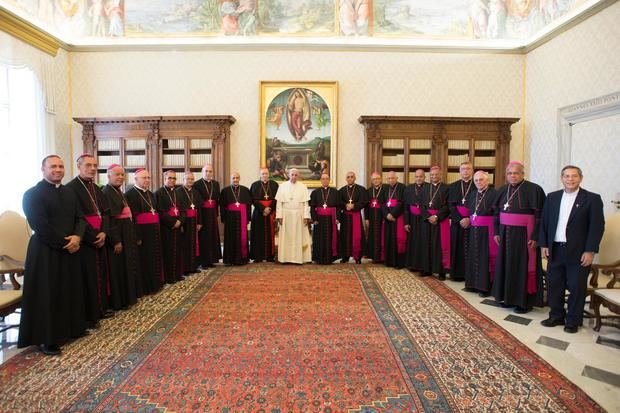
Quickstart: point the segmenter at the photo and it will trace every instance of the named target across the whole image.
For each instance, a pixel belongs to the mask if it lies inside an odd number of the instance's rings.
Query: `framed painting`
[[[281,183],[288,179],[288,171],[293,168],[298,169],[303,182],[309,187],[320,187],[320,178],[323,173],[330,174],[330,185],[336,185],[337,137],[338,131],[338,81],[323,82],[261,81],[260,89],[260,165],[269,169],[271,178]]]

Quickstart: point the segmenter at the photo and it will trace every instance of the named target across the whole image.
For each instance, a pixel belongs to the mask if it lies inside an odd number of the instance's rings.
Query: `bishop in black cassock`
[[[181,207],[177,198],[176,185],[176,173],[173,171],[167,171],[164,175],[164,186],[160,187],[154,194],[160,219],[160,225],[162,244],[162,253],[164,265],[164,278],[166,283],[174,283],[183,279],[183,242],[182,235],[185,218],[185,211]]]
[[[339,190],[342,206],[339,237],[339,247],[341,262],[348,262],[351,256],[359,264],[363,255],[365,241],[362,211],[366,206],[367,202],[367,193],[364,187],[355,183],[356,176],[354,172],[350,171],[346,175],[347,184]]]
[[[176,198],[181,208],[184,212],[185,218],[183,225],[182,244],[183,266],[185,275],[198,271],[199,261],[199,234],[202,227],[202,217],[200,210],[202,203],[202,199],[198,191],[193,188],[194,182],[194,174],[190,171],[185,171],[184,183],[176,189]]]
[[[437,273],[440,280],[445,280],[445,274],[450,270],[450,237],[449,210],[447,202],[448,194],[448,190],[447,186],[441,182],[441,172],[439,167],[432,167],[430,173],[431,183],[423,193],[422,216],[424,223],[425,238],[428,242],[423,248],[424,257],[423,262],[422,275],[427,276],[433,273]]]
[[[405,188],[404,184],[397,182],[397,176],[395,172],[389,172],[387,177],[388,185],[379,197],[382,212],[384,219],[384,243],[385,265],[389,267],[404,268],[406,258],[405,256],[407,243],[404,216],[404,196]]]
[[[429,184],[425,182],[425,172],[421,169],[415,170],[415,182],[407,187],[405,191],[404,200],[405,205],[404,210],[404,214],[405,228],[407,232],[407,251],[406,266],[412,271],[421,272],[423,269],[423,254],[427,247],[429,240],[425,237],[429,234],[423,229],[424,225],[424,221],[422,217],[422,205],[424,202],[423,194],[428,192]]]
[[[495,276],[492,289],[492,294],[496,300],[506,306],[515,306],[515,313],[526,313],[534,306],[543,306],[543,291],[542,268],[540,249],[537,245],[541,216],[545,200],[545,193],[540,186],[524,179],[524,168],[522,164],[517,162],[511,162],[506,169],[506,175],[508,183],[499,189],[496,197],[495,220],[495,235],[499,242]]]
[[[383,224],[384,220],[379,199],[382,193],[386,191],[387,185],[383,184],[381,174],[374,172],[371,176],[371,185],[367,190],[367,196],[368,202],[364,210],[364,214],[366,227],[366,233],[365,256],[373,260],[373,262],[383,262],[384,258],[384,245]]]
[[[112,307],[117,310],[136,303],[138,297],[143,295],[139,266],[139,259],[131,211],[121,188],[125,178],[125,171],[118,165],[111,165],[108,169],[108,184],[102,189],[110,209],[110,222],[107,240],[110,269],[111,295],[110,299]]]
[[[24,194],[23,207],[28,222],[34,233],[30,239],[26,257],[18,343],[18,347],[23,348],[32,345],[40,345],[43,352],[52,355],[60,353],[60,346],[72,337],[78,337],[84,334],[86,327],[84,307],[83,281],[79,256],[80,241],[86,226],[79,203],[74,191],[60,184],[64,175],[64,164],[58,156],[52,155],[44,159],[42,165],[44,179]]]
[[[273,262],[275,258],[275,225],[276,203],[275,197],[279,186],[275,181],[269,179],[269,170],[263,167],[260,171],[260,179],[252,184],[250,188],[254,207],[251,220],[251,257],[254,262],[268,261]]]
[[[490,186],[488,174],[480,170],[474,176],[474,183],[476,188],[469,193],[466,202],[470,214],[469,245],[467,264],[465,275],[465,290],[477,292],[482,298],[490,295],[491,286],[494,279],[498,244],[494,241],[494,219],[496,204],[496,190]]]
[[[469,255],[469,230],[470,224],[469,211],[466,205],[467,197],[469,193],[474,191],[475,187],[472,179],[473,169],[471,162],[465,162],[461,164],[459,169],[461,178],[448,186],[448,205],[450,213],[451,222],[450,231],[450,240],[451,244],[450,249],[451,256],[450,261],[450,278],[455,281],[464,281]]]
[[[331,264],[338,256],[338,233],[337,226],[340,219],[339,214],[342,204],[339,192],[336,188],[329,186],[330,175],[324,174],[321,177],[321,187],[312,191],[310,198],[311,217],[313,222],[312,243],[312,259],[315,263],[322,264]]]
[[[161,239],[159,216],[154,194],[148,189],[150,185],[150,174],[145,169],[137,169],[135,175],[135,185],[126,191],[125,195],[132,213],[139,254],[142,283],[144,294],[151,294],[160,290],[164,282]]]
[[[249,243],[248,224],[250,223],[251,215],[252,197],[248,188],[239,184],[240,176],[238,172],[231,173],[231,185],[222,189],[220,196],[220,212],[222,221],[224,224],[224,247],[223,262],[227,265],[242,265],[248,263],[249,259]]]
[[[218,205],[220,194],[220,186],[218,182],[213,179],[213,169],[212,165],[205,165],[202,170],[202,178],[197,180],[193,187],[199,194],[202,200],[201,211],[201,218],[203,227],[199,233],[200,262],[201,268],[206,268],[213,267],[222,257],[220,238],[219,234],[218,213],[219,208]]]
[[[95,158],[88,154],[82,154],[77,161],[79,175],[66,185],[74,190],[84,214],[87,224],[82,241],[82,246],[79,253],[82,264],[82,272],[84,276],[86,315],[90,327],[96,327],[98,320],[102,317],[109,317],[113,315],[109,301],[111,290],[108,256],[106,245],[106,238],[109,231],[109,209],[106,198],[100,188],[94,182],[97,172],[97,164]]]

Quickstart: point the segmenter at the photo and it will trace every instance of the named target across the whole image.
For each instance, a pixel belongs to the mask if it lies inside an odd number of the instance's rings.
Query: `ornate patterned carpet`
[[[451,412],[599,412],[604,410],[584,393],[500,327],[482,315],[443,284],[433,279],[420,279],[407,272],[376,266],[279,266],[264,264],[218,269],[192,277],[142,301],[132,309],[102,322],[102,329],[65,347],[62,357],[48,358],[33,350],[24,351],[0,367],[0,410],[8,412],[60,411],[77,412],[170,412],[193,411],[218,412]]]

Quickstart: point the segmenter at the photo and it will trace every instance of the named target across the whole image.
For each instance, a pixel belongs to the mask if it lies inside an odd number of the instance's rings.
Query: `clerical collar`
[[[169,187],[164,185],[164,187],[166,190],[173,191],[175,189],[173,185],[173,187]]]
[[[46,178],[44,178],[45,181],[51,185],[53,185],[56,187],[54,188],[58,188],[62,185],[60,184],[58,184],[51,181]]]
[[[439,183],[432,183],[433,186],[437,186],[441,184],[441,182],[437,182]]]
[[[329,187],[327,187],[323,186],[322,189],[327,190],[325,189],[329,189]]]
[[[569,193],[564,188],[563,193],[563,194],[567,196],[574,196],[579,192],[580,188],[581,187],[576,187],[578,188],[574,191]]]
[[[513,188],[515,188],[522,184],[525,180],[523,180],[515,184],[511,184],[509,185]]]
[[[136,184],[135,186],[134,184],[134,187],[142,191],[142,192],[146,192],[147,190],[148,189],[143,189],[143,188]]]
[[[83,180],[81,181],[88,183],[90,183],[94,180],[91,178],[83,178],[80,176],[78,176],[78,179]]]
[[[185,189],[189,191],[189,189],[190,191],[193,187],[184,186]]]
[[[353,188],[354,184],[350,184],[352,185],[348,185],[349,188]]]

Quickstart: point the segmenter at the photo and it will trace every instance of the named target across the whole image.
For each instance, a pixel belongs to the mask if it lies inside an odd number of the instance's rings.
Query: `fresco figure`
[[[368,35],[368,29],[369,5],[369,0],[340,0],[340,8],[339,12],[340,16],[340,28],[341,34],[346,36],[357,35]]]

